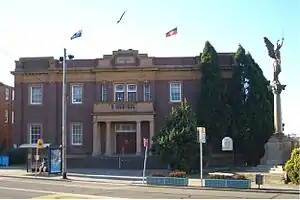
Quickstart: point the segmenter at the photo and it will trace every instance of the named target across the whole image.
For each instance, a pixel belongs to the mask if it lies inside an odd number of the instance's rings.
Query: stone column
[[[98,126],[98,122],[94,122],[93,127],[93,151],[92,155],[95,156],[99,155],[99,143],[100,145],[99,137]]]
[[[152,139],[154,135],[155,129],[154,124],[154,120],[150,120],[152,121],[149,121],[149,130],[150,128],[149,133],[149,148],[153,147],[152,146]]]
[[[111,156],[111,124],[110,122],[106,122],[106,154],[107,156]]]
[[[279,91],[274,89],[273,91],[274,95],[274,120],[275,134],[281,134],[283,133],[282,128],[282,121],[281,104],[281,93],[280,89]]]
[[[139,155],[141,154],[141,121],[137,121],[136,124],[136,154]]]

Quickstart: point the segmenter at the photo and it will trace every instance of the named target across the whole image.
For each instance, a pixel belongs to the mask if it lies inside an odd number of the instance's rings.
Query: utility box
[[[258,186],[259,189],[262,184],[263,186],[263,180],[264,176],[261,174],[256,174],[255,177],[255,182]]]

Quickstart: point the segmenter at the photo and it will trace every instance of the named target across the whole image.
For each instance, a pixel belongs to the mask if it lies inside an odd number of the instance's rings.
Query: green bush
[[[300,148],[294,148],[294,149],[291,154],[291,156],[289,160],[286,164],[285,166],[285,170],[290,181],[295,184],[300,184]]]
[[[169,173],[169,177],[170,177],[185,178],[186,176],[186,172],[182,171],[174,171]]]

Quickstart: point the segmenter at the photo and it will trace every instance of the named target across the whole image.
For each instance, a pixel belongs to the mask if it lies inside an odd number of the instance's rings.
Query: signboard
[[[146,138],[143,139],[143,144],[145,148],[148,147],[148,139]]]
[[[205,127],[197,127],[198,137],[198,142],[201,143],[205,143],[206,141],[206,132]]]
[[[233,151],[233,140],[229,137],[224,137],[222,140],[222,151]]]
[[[44,144],[42,139],[39,139],[37,142],[37,147],[38,149],[42,149]]]
[[[60,148],[53,148],[52,150],[51,148],[49,154],[50,152],[49,158],[50,162],[49,163],[49,174],[54,174],[63,172],[62,171],[62,153]]]

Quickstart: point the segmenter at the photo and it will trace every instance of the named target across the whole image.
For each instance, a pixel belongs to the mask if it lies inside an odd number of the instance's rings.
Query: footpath
[[[31,179],[42,180],[65,181],[80,182],[106,184],[123,185],[146,186],[148,185],[143,184],[143,178],[140,170],[114,170],[108,169],[109,170],[100,169],[102,170],[92,169],[70,169],[68,175],[67,181],[60,176],[50,176],[41,174],[27,173],[25,169],[15,168],[11,167],[7,168],[0,168],[0,182],[2,177],[9,178],[18,178]],[[241,189],[219,188],[211,188],[201,187],[201,180],[196,178],[190,178],[188,188],[191,189],[199,189],[233,191],[246,191],[259,192],[282,193],[286,193],[299,194],[299,186],[287,184],[264,184],[259,187],[254,183],[252,182],[251,189]],[[151,187],[171,187],[169,186],[148,186]],[[176,186],[171,186],[174,188],[181,188]]]

